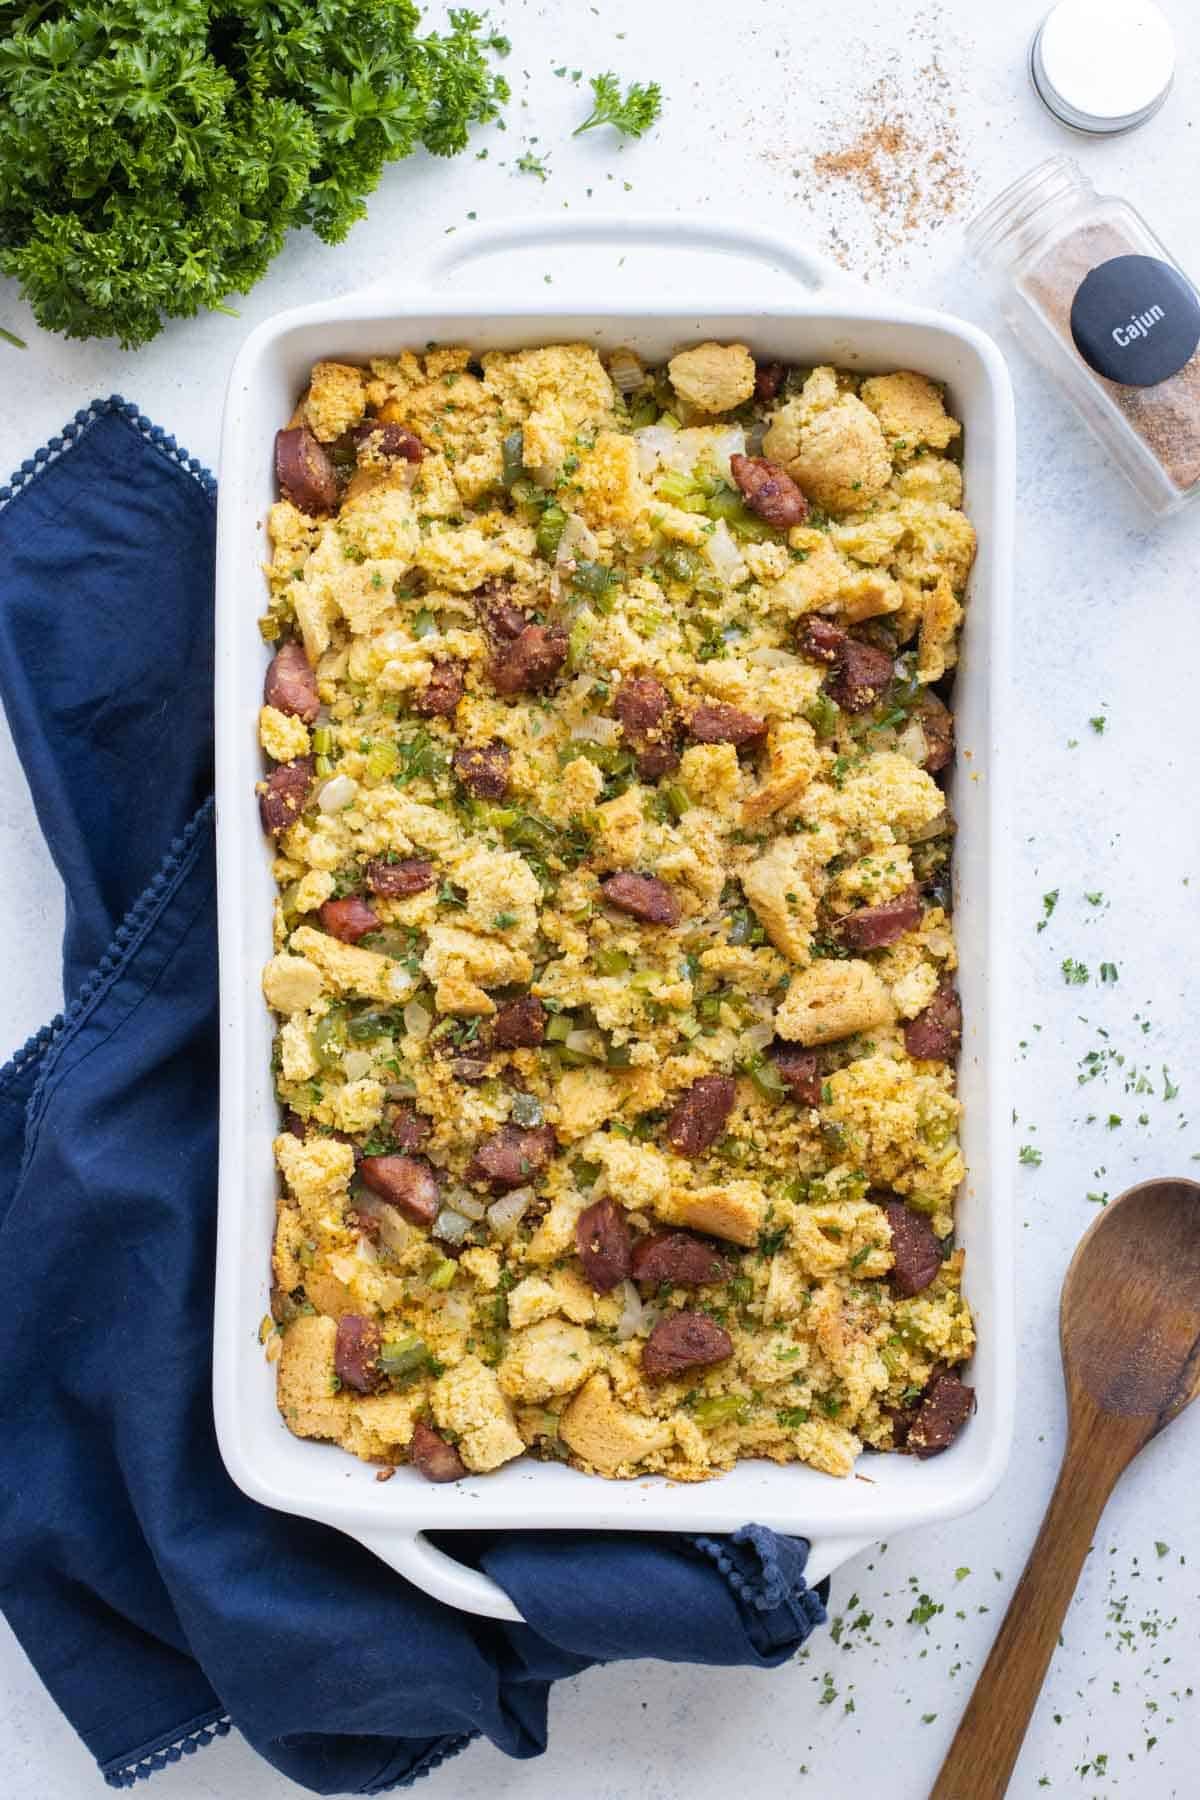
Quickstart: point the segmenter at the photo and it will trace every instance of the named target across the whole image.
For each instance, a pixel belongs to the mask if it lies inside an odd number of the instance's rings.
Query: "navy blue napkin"
[[[791,1655],[825,1614],[802,1577],[808,1546],[753,1525],[723,1541],[658,1534],[494,1534],[446,1542],[509,1591],[530,1624],[513,1627],[453,1612],[393,1575],[354,1541],[325,1527],[258,1507],[234,1488],[219,1459],[210,1408],[210,1354],[216,1189],[217,1039],[211,711],[214,482],[131,405],[98,401],[0,489],[0,691],[46,839],[66,887],[65,1010],[0,1072],[0,1604],[35,1667],[114,1787],[128,1786],[236,1726],[275,1767],[316,1793],[376,1793],[411,1782],[481,1733],[518,1758],[546,1748],[548,1684],[598,1661],[642,1657],[772,1667]]]

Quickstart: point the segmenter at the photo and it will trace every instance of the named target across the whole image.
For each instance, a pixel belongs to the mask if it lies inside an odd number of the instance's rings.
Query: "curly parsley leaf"
[[[660,116],[662,103],[661,87],[656,83],[642,84],[632,83],[622,99],[619,80],[614,72],[605,72],[589,79],[593,94],[593,111],[572,135],[578,135],[597,126],[611,124],[623,135],[640,138]]]
[[[510,90],[489,65],[478,14],[452,9],[447,33],[419,35],[420,13],[410,0],[116,0],[85,6],[0,0],[0,272],[18,279],[40,325],[73,337],[112,336],[132,348],[155,336],[166,319],[218,308],[259,281],[291,228],[308,226],[327,243],[339,242],[361,216],[385,166],[422,146],[440,156],[463,149],[472,125],[494,118]]]

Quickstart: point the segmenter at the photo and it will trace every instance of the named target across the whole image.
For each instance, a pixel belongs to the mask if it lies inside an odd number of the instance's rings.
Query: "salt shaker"
[[[967,234],[969,255],[993,280],[1007,322],[1060,386],[1149,507],[1159,515],[1174,512],[1200,491],[1200,294],[1138,212],[1124,199],[1099,193],[1070,157],[1056,154],[1006,189],[972,221]]]

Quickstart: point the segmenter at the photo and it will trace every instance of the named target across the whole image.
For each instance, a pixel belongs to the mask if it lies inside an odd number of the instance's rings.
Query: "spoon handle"
[[[1003,1800],[1081,1570],[1111,1490],[1129,1457],[1123,1446],[1118,1456],[1101,1431],[1073,1430],[1044,1520],[1003,1622],[930,1795],[930,1800]]]

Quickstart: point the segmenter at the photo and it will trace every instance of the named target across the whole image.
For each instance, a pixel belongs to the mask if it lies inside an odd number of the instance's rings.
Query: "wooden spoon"
[[[1042,1527],[929,1800],[1000,1800],[1005,1793],[1085,1559],[1115,1482],[1144,1445],[1200,1393],[1200,1183],[1162,1178],[1133,1186],[1105,1209],[1082,1238],[1065,1276],[1060,1309],[1060,1336],[1068,1402],[1068,1438],[1060,1472]]]

